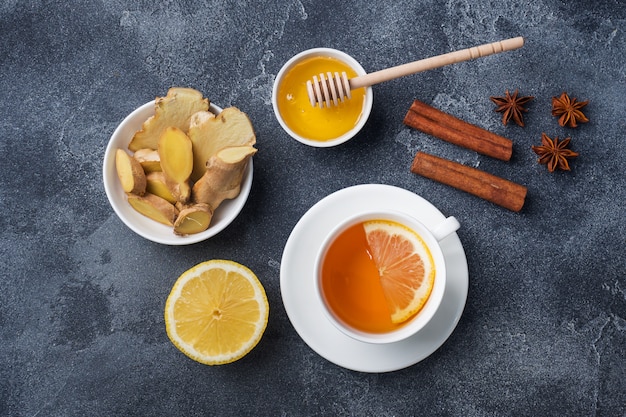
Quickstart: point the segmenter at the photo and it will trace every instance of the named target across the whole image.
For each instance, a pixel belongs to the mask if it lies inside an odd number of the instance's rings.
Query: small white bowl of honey
[[[286,62],[277,75],[273,86],[272,101],[274,112],[281,126],[291,137],[304,144],[315,147],[332,147],[343,143],[354,137],[364,126],[371,112],[373,101],[372,87],[363,87],[351,91],[351,97],[332,106],[312,105],[307,90],[307,81],[319,74],[345,72],[349,78],[367,74],[362,66],[353,58],[344,52],[330,48],[315,48],[301,52]]]

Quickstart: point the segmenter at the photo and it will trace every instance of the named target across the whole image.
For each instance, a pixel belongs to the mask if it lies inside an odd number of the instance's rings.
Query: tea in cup
[[[352,216],[341,223],[326,237],[318,254],[315,273],[317,293],[327,317],[340,331],[357,340],[372,343],[392,343],[408,338],[425,326],[433,317],[442,300],[446,282],[446,266],[439,242],[461,227],[455,217],[449,217],[431,230],[410,215],[393,211],[371,211]]]

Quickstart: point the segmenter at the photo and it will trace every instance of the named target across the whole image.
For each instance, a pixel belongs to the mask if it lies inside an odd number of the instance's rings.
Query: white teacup
[[[410,215],[395,211],[366,211],[346,219],[333,229],[324,240],[316,259],[315,271],[317,295],[327,318],[335,327],[345,334],[359,341],[378,344],[398,342],[412,336],[425,326],[433,317],[441,303],[446,283],[446,265],[439,242],[457,230],[461,226],[455,217],[449,217],[434,227],[429,228]],[[350,278],[355,268],[360,268],[369,262],[359,262],[363,257],[361,245],[347,242],[362,232],[354,225],[373,220],[379,220],[396,222],[410,229],[420,236],[432,257],[435,272],[432,290],[425,304],[415,315],[396,327],[375,330],[356,327],[355,322],[349,323],[351,319],[345,319],[352,314],[354,318],[366,310],[368,312],[361,317],[372,317],[376,320],[367,320],[368,326],[379,319],[378,315],[380,302],[368,304],[368,297],[372,300],[382,297],[368,290],[368,296],[362,296],[354,278]],[[323,270],[327,257],[341,260],[336,268],[350,272],[346,273],[339,272],[332,278],[350,282],[344,288],[357,289],[346,293],[332,295],[330,289],[324,290]],[[341,239],[334,248],[340,247],[344,249],[331,249],[333,254],[329,255],[329,250],[337,239]],[[367,273],[355,273],[354,277],[362,278]],[[352,251],[352,246],[360,246]],[[390,320],[388,315],[383,320]],[[354,314],[357,309],[359,314]]]

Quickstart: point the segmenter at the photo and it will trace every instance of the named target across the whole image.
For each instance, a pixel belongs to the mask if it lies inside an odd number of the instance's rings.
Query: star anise
[[[554,172],[556,168],[568,171],[570,170],[568,158],[573,158],[578,156],[579,154],[569,149],[566,149],[570,142],[571,138],[563,139],[560,143],[557,136],[553,140],[544,133],[542,133],[542,146],[531,146],[532,149],[539,157],[538,163],[543,164],[547,164],[548,172]]]
[[[504,97],[490,97],[490,100],[498,106],[494,111],[503,113],[502,119],[502,123],[506,126],[509,120],[512,118],[516,124],[523,127],[524,125],[523,116],[522,112],[527,112],[528,110],[522,106],[534,99],[534,96],[518,96],[518,92],[517,88],[511,96],[507,89]]]
[[[583,113],[581,109],[588,104],[588,101],[578,102],[576,98],[571,99],[566,92],[563,92],[560,97],[552,97],[552,115],[558,117],[560,116],[558,122],[561,127],[566,126],[573,128],[577,127],[577,123],[585,123],[589,121],[587,117]]]

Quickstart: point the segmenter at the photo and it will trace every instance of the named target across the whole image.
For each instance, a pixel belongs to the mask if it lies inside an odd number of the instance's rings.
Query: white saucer
[[[448,273],[446,287],[441,306],[431,321],[415,335],[406,340],[389,344],[369,344],[352,339],[334,327],[324,316],[322,306],[315,296],[314,278],[313,274],[316,252],[327,233],[345,217],[358,212],[365,207],[372,209],[393,209],[412,214],[426,225],[435,225],[444,220],[445,216],[429,202],[414,193],[394,186],[374,184],[365,184],[342,189],[324,198],[307,211],[296,225],[286,243],[281,262],[280,279],[282,299],[289,318],[299,335],[313,350],[326,359],[345,368],[362,372],[390,372],[410,366],[426,358],[443,344],[455,328],[462,314],[467,297],[469,280],[466,256],[456,232],[440,241]]]

